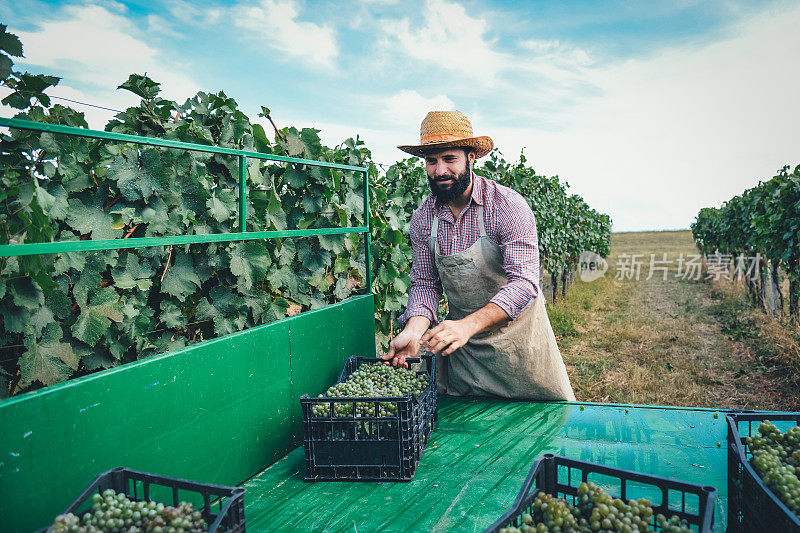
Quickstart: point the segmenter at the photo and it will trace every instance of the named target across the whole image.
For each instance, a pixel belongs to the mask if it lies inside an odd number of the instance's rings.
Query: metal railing
[[[365,233],[365,286],[370,294],[372,290],[371,255],[370,251],[371,239],[369,208],[369,188],[368,169],[364,167],[347,165],[222,147],[88,129],[0,117],[0,127],[41,132],[151,146],[234,156],[238,157],[238,217],[239,231],[230,233],[185,235],[118,239],[65,241],[0,245],[0,257],[6,257],[83,251],[137,248],[157,246],[223,242],[306,236]],[[247,158],[337,169],[364,173],[364,226],[294,230],[247,231]]]

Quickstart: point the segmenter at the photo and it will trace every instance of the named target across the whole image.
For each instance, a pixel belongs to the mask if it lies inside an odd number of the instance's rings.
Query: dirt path
[[[727,295],[712,283],[675,278],[675,271],[670,271],[665,282],[659,274],[647,281],[645,268],[639,280],[615,280],[615,259],[630,248],[642,250],[649,246],[660,258],[662,251],[694,253],[690,235],[685,236],[649,234],[638,241],[612,242],[612,265],[605,278],[589,283],[576,283],[566,300],[551,307],[551,318],[555,314],[556,330],[567,331],[560,338],[560,345],[578,400],[645,404],[787,410],[798,408],[798,391],[792,384],[786,383],[780,369],[762,360],[762,353],[754,354],[752,332],[748,338],[740,340],[730,334],[730,302],[726,300]],[[569,334],[569,328],[558,327],[559,319],[574,322],[574,334]],[[769,342],[763,338],[756,338],[755,342]],[[735,317],[742,316],[737,308]]]

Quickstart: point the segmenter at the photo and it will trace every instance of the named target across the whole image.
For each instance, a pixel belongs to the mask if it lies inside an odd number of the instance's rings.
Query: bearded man
[[[525,199],[516,191],[473,173],[474,161],[492,151],[493,141],[487,136],[474,137],[469,120],[460,111],[432,111],[422,120],[420,144],[398,146],[402,151],[424,158],[431,193],[411,217],[410,231],[413,253],[408,307],[399,320],[405,327],[391,342],[385,359],[395,366],[406,366],[405,359],[416,356],[421,345],[436,355],[437,387],[441,393],[459,396],[490,396],[508,398],[551,400],[576,400],[548,318],[539,285],[539,256],[535,217]],[[448,319],[438,323],[437,314],[443,291],[448,301]]]

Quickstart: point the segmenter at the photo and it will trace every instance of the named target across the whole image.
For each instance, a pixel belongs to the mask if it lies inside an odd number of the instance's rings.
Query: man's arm
[[[404,326],[413,316],[421,316],[427,318],[430,324],[436,324],[439,305],[443,292],[443,288],[435,262],[434,255],[428,247],[427,239],[430,233],[423,235],[422,230],[423,217],[432,215],[425,204],[412,215],[410,226],[410,239],[412,247],[412,263],[410,271],[410,280],[409,297],[406,310],[398,319]],[[430,222],[425,224],[430,228]]]
[[[383,358],[395,366],[406,366],[405,359],[416,357],[419,351],[420,339],[430,326],[437,323],[437,312],[443,291],[433,255],[428,247],[427,236],[422,235],[421,226],[423,210],[419,209],[413,214],[410,226],[410,238],[412,246],[412,265],[410,273],[411,284],[407,309],[398,319],[405,328],[390,343],[388,353]]]

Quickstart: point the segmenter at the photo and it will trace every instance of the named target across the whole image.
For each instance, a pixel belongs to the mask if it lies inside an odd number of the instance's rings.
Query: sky
[[[308,0],[173,1],[78,1],[0,0],[0,22],[22,38],[25,58],[15,68],[64,78],[49,94],[115,109],[137,104],[135,95],[115,88],[134,71],[160,81],[164,96],[181,102],[200,91],[226,91],[254,121],[262,105],[269,107],[278,126],[316,127],[329,147],[359,134],[379,162],[389,164],[405,156],[395,145],[419,142],[419,124],[429,110],[460,110],[470,118],[475,135],[489,135],[507,160],[514,162],[522,151],[539,174],[557,175],[596,209],[612,215],[614,231],[688,228],[701,207],[715,206],[770,177],[782,166],[800,162],[800,2],[740,0],[616,2],[583,1],[411,0],[312,1]],[[69,103],[86,114],[91,127],[101,129],[115,113]]]

